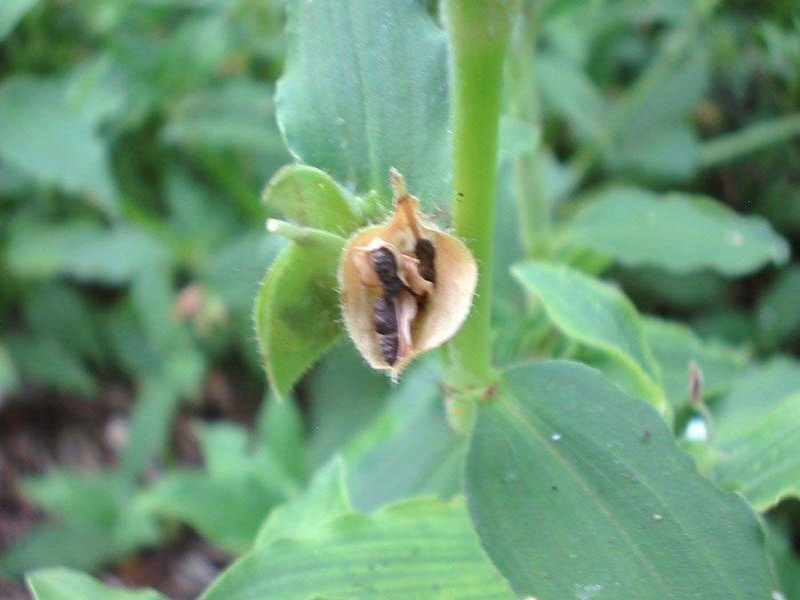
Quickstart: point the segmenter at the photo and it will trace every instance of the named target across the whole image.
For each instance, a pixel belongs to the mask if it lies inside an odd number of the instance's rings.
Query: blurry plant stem
[[[494,375],[491,362],[491,302],[494,219],[497,171],[496,162],[504,60],[518,5],[517,0],[442,0],[441,8],[450,48],[450,85],[452,100],[453,153],[453,184],[454,188],[453,221],[457,235],[465,241],[478,263],[479,273],[477,289],[471,312],[460,331],[448,346],[447,357],[448,375],[455,389],[472,390],[463,395],[463,399],[480,397],[480,388],[492,386]],[[468,430],[473,419],[476,401],[451,403],[447,406],[459,406],[459,411],[449,410],[450,422],[459,432]]]
[[[701,168],[711,168],[730,161],[768,146],[784,142],[800,135],[800,114],[793,114],[767,121],[753,124],[733,133],[722,135],[703,144],[700,157]]]
[[[569,197],[577,190],[605,152],[613,143],[623,125],[648,97],[664,83],[697,40],[699,30],[713,12],[719,0],[703,0],[698,2],[695,11],[679,29],[669,35],[656,56],[616,103],[604,127],[596,137],[580,150],[567,166],[569,174],[568,183],[560,192],[558,201]]]
[[[515,190],[520,219],[521,239],[528,257],[539,258],[546,256],[552,225],[552,220],[541,173],[541,140],[539,136],[533,149],[516,157],[513,162]],[[539,134],[541,130],[540,108],[535,74],[536,25],[534,11],[527,2],[523,9],[524,18],[518,19],[513,34],[512,52],[508,62],[508,87],[509,93],[508,114],[533,126]]]

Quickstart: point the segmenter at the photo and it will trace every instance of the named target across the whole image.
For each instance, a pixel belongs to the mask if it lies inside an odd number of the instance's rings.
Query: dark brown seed
[[[376,302],[374,308],[374,323],[376,332],[380,334],[397,334],[397,322],[394,301],[387,297],[379,297]]]
[[[383,286],[384,292],[389,297],[395,296],[403,290],[403,285],[397,274],[397,263],[393,253],[388,248],[379,248],[371,253],[371,261],[377,275]]]
[[[416,256],[419,261],[419,275],[431,283],[435,283],[435,271],[434,267],[435,253],[435,249],[431,241],[422,237],[416,242],[415,251]]]
[[[378,335],[380,348],[385,361],[391,366],[393,366],[397,360],[399,349],[399,340],[398,336],[395,332],[394,334]]]

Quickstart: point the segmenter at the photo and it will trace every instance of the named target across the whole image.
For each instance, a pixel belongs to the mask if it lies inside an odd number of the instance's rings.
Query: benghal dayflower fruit
[[[416,355],[441,345],[454,335],[468,315],[477,283],[477,266],[469,250],[459,239],[440,230],[421,216],[418,199],[408,193],[402,177],[395,169],[389,173],[395,193],[395,212],[386,223],[361,229],[347,241],[340,264],[339,279],[343,314],[349,335],[362,355],[373,368],[387,370],[394,380]]]

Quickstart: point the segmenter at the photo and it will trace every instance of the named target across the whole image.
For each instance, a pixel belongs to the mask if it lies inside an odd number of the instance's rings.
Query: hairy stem
[[[455,231],[468,245],[477,261],[479,269],[478,287],[470,316],[449,347],[448,360],[460,382],[475,386],[489,383],[492,377],[491,356],[491,314],[492,262],[496,177],[496,161],[504,59],[518,3],[514,0],[442,0],[442,12],[450,46],[450,87],[452,95],[454,218]]]

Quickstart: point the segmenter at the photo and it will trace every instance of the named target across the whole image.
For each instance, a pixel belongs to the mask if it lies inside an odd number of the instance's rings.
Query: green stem
[[[442,0],[442,12],[450,46],[450,87],[452,95],[453,127],[453,182],[455,195],[453,218],[456,232],[470,248],[478,264],[479,280],[471,313],[449,347],[448,359],[460,382],[472,387],[489,384],[492,380],[491,351],[491,316],[492,261],[496,179],[496,161],[504,59],[518,3],[514,0]]]
[[[784,142],[800,135],[800,114],[794,114],[764,122],[753,124],[733,133],[720,136],[703,144],[700,157],[702,169],[711,168],[730,161],[768,146]]]
[[[515,158],[513,162],[515,189],[519,213],[521,238],[527,255],[534,258],[542,257],[546,254],[552,229],[552,219],[541,173],[541,141],[538,141],[534,149]],[[514,33],[513,44],[514,51],[509,58],[508,84],[509,92],[508,111],[510,115],[533,125],[539,132],[541,128],[540,107],[535,77],[536,39],[536,24],[532,6],[526,3],[523,18],[519,19]]]

